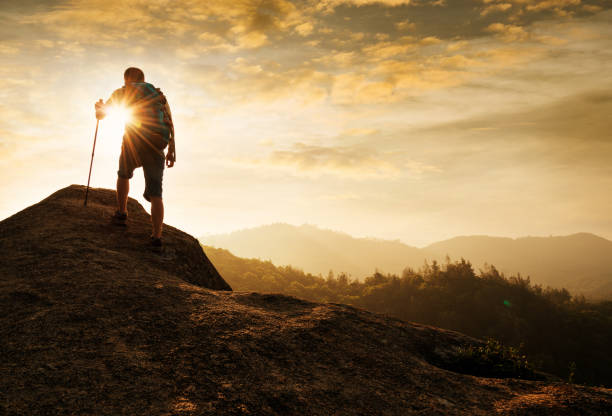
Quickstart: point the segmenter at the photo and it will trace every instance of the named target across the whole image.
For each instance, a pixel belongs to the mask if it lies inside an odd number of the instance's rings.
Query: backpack
[[[124,86],[118,91],[122,101],[127,107],[132,108],[132,117],[134,118],[136,128],[143,128],[160,134],[165,137],[167,141],[171,140],[174,136],[174,128],[166,97],[159,88],[155,88],[151,83],[141,82],[143,83],[131,83],[127,86]]]

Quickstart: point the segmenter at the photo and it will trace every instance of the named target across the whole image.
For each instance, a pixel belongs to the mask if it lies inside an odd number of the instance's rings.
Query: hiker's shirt
[[[151,139],[159,137],[167,144],[170,136],[170,128],[164,110],[164,106],[167,106],[166,100],[163,94],[150,83],[142,82],[131,83],[114,91],[106,104],[123,106],[130,111],[131,118],[130,122],[126,123],[125,132],[127,137],[137,137],[143,139]]]

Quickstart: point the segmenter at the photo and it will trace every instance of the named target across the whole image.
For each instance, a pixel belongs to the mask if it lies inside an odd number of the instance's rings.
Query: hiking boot
[[[119,211],[115,211],[114,215],[112,216],[111,217],[111,221],[114,225],[125,226],[127,225],[127,213],[122,213]]]
[[[163,246],[161,238],[158,238],[151,236],[150,244],[152,248],[152,252],[153,251],[157,253],[161,253]]]

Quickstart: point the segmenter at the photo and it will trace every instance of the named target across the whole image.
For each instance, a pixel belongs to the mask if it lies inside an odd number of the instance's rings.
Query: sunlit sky
[[[459,235],[483,234],[504,236],[561,235],[585,231],[612,238],[612,0],[303,0],[209,0],[76,0],[64,1],[4,0],[0,6],[0,218],[6,218],[65,186],[86,183],[95,126],[93,103],[123,85],[123,71],[129,66],[142,67],[147,80],[164,91],[172,108],[176,129],[177,165],[164,173],[166,222],[198,236],[276,222],[309,223],[355,235],[401,240],[416,246]],[[91,186],[114,188],[122,132],[105,119],[100,126]],[[129,194],[143,203],[144,180],[138,169]]]

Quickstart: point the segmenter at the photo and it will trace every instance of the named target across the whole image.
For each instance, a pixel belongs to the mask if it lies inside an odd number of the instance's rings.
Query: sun
[[[107,116],[105,122],[106,126],[105,126],[110,134],[122,136],[125,126],[132,121],[132,116],[131,111],[128,107],[121,105],[111,105],[107,110]]]
[[[133,122],[132,112],[124,105],[113,104],[106,107],[105,109],[106,117],[100,121],[100,142],[99,146],[101,152],[110,157],[116,153],[120,147],[124,134],[126,125]]]
[[[94,169],[92,182],[96,182],[105,187],[113,187],[117,176],[117,166],[126,125],[134,123],[133,111],[125,106],[120,104],[112,104],[105,107],[105,117],[99,121],[99,131],[95,153]]]

